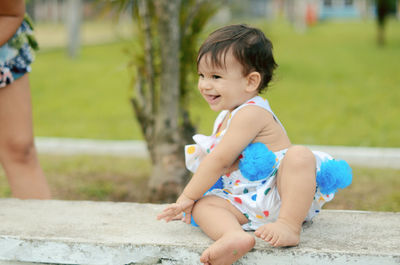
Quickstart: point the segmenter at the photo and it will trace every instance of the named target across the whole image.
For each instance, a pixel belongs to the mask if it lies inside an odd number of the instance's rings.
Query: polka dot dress
[[[218,188],[208,191],[204,196],[214,195],[226,199],[246,216],[249,221],[241,227],[246,230],[255,230],[262,225],[267,223],[274,222],[278,218],[281,202],[276,183],[276,177],[279,166],[287,150],[285,149],[274,153],[276,156],[276,162],[273,169],[269,175],[262,179],[258,180],[250,180],[244,177],[239,169],[221,177],[222,178],[223,188]],[[209,136],[198,134],[192,137],[196,144],[185,146],[186,167],[191,171],[195,172],[203,158],[212,151],[222,138],[226,130],[218,131],[228,112],[223,110],[216,119],[214,126],[213,134]],[[231,113],[226,126],[228,128],[231,120],[238,110],[249,105],[255,105],[263,108],[272,113],[279,124],[283,127],[271,109],[267,100],[257,96],[240,106]],[[333,198],[334,194],[324,195],[317,189],[314,200],[307,217],[306,220],[310,219],[320,211],[322,205]],[[315,153],[317,160],[318,167],[324,159],[331,159],[330,155],[320,152]]]

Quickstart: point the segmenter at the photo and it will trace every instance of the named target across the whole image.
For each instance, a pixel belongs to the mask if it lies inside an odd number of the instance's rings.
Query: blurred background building
[[[321,22],[328,20],[371,20],[376,18],[376,0],[250,0],[246,1],[240,0],[222,0],[224,4],[212,21],[217,24],[238,23],[251,23],[253,19],[266,21],[277,20],[288,21],[297,32],[304,32],[309,27]],[[81,43],[80,30],[83,22],[100,21],[110,21],[112,18],[114,24],[119,24],[114,28],[117,31],[128,26],[132,23],[130,9],[123,13],[119,13],[118,22],[111,11],[104,12],[104,4],[108,1],[90,0],[31,0],[27,2],[27,11],[36,23],[47,24],[55,24],[62,25],[65,29],[65,40],[59,42],[67,43],[69,55],[74,58],[77,54]],[[400,0],[386,0],[396,2],[395,13],[400,20]],[[63,38],[54,36],[54,40]],[[136,0],[131,0],[132,3]]]
[[[238,0],[227,0],[221,16],[233,18],[241,18],[245,17],[275,19],[280,17],[284,17],[294,22],[299,17],[318,20],[352,18],[358,19],[373,18],[375,15],[375,0],[250,0],[246,1]],[[70,3],[75,1],[80,2],[84,19],[89,19],[97,15],[101,6],[101,1],[93,0],[30,0],[27,4],[28,13],[36,20],[41,21],[63,22],[67,19]],[[400,12],[400,1],[397,1],[397,15],[399,18]]]

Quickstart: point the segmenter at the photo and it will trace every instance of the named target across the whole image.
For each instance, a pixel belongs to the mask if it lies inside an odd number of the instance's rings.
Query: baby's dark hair
[[[242,25],[232,25],[223,27],[211,33],[199,49],[197,60],[197,66],[204,55],[211,54],[210,61],[213,66],[221,67],[225,67],[225,57],[229,50],[231,50],[235,58],[243,67],[243,75],[246,76],[253,71],[259,72],[261,76],[261,81],[258,89],[259,93],[266,89],[273,76],[273,72],[277,65],[273,57],[272,50],[272,43],[264,34],[261,30],[241,24]]]

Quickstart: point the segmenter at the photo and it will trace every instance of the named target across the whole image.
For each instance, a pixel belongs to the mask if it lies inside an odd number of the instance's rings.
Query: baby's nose
[[[211,82],[205,79],[201,80],[200,80],[198,84],[198,87],[201,89],[211,89],[212,87],[212,86]]]

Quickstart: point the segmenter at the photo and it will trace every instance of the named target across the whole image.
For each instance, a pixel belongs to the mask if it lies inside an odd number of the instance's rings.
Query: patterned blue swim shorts
[[[31,71],[30,64],[33,62],[34,58],[33,50],[38,50],[38,45],[33,34],[33,27],[31,22],[28,16],[25,17],[21,25],[11,39],[6,43],[0,47],[0,88],[4,87],[25,74],[26,73]]]

